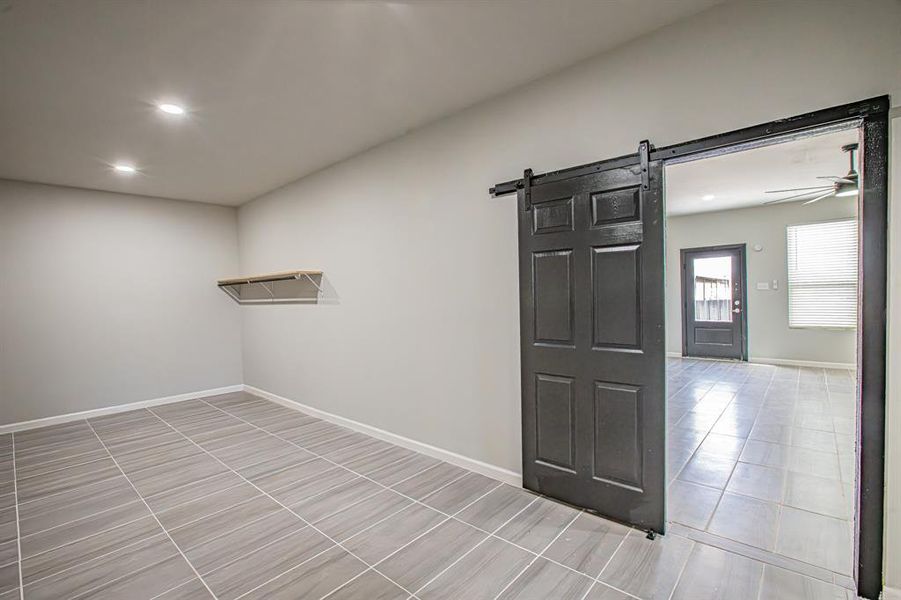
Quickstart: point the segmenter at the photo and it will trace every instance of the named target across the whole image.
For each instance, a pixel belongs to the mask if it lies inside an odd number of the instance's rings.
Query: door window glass
[[[732,322],[733,315],[732,310],[732,256],[727,256],[719,257],[693,258],[695,321],[720,322]]]

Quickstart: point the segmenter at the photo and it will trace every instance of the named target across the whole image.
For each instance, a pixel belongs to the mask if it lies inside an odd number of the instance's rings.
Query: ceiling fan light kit
[[[830,197],[848,197],[856,195],[859,191],[858,182],[858,175],[855,164],[855,153],[858,148],[858,143],[845,144],[841,149],[849,155],[849,171],[844,177],[832,176],[821,176],[817,178],[833,180],[827,185],[777,190],[769,190],[764,193],[802,192],[790,196],[765,202],[765,205],[795,201],[806,200],[803,204],[808,205]],[[809,196],[813,198],[805,199]]]

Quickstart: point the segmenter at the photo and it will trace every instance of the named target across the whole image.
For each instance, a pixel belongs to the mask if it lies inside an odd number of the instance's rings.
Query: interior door
[[[746,312],[745,305],[745,262],[744,245],[731,245],[706,248],[682,249],[681,254],[683,279],[682,286],[683,308],[683,354],[687,356],[747,360]]]
[[[521,308],[523,449],[523,486],[619,521],[663,533],[665,520],[665,413],[663,171],[660,162],[641,161],[636,154],[634,164],[621,159],[590,174],[545,184],[529,185],[519,192],[519,241]]]

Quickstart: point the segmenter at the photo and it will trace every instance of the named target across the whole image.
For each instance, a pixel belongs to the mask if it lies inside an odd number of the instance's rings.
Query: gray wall
[[[291,399],[512,470],[520,471],[519,358],[515,199],[490,199],[485,190],[494,183],[516,177],[528,166],[540,172],[632,152],[643,137],[664,145],[885,93],[901,97],[901,2],[889,1],[855,3],[854,18],[849,19],[845,1],[816,2],[816,11],[805,1],[727,3],[592,60],[424,128],[268,194],[239,209],[242,272],[301,267],[324,269],[342,299],[336,306],[254,307],[244,313],[245,382]],[[901,587],[901,562],[891,540],[901,538],[900,493],[890,490],[888,583]],[[901,390],[891,387],[890,429],[901,439],[898,407]]]
[[[666,258],[667,262],[667,352],[681,354],[682,345],[680,249],[743,243],[747,244],[748,302],[749,355],[752,361],[774,359],[852,364],[856,362],[856,330],[801,329],[788,327],[788,306],[786,225],[832,220],[856,215],[855,198],[833,198],[807,206],[795,203],[667,218]],[[772,283],[773,278],[778,280],[778,290],[761,291],[756,289],[756,282]],[[752,249],[755,244],[763,247],[759,253]]]
[[[610,53],[463,112],[263,196],[239,209],[242,272],[299,268],[323,268],[342,300],[334,306],[251,307],[244,313],[245,382],[283,396],[508,469],[520,471],[519,363],[516,216],[515,198],[488,198],[488,186],[516,176],[528,165],[539,172],[633,152],[642,137],[664,145],[901,89],[901,35],[901,2],[875,2],[849,20],[844,2],[819,2],[814,12],[808,2],[728,3],[664,29]],[[822,44],[799,44],[802,39],[830,40]],[[843,73],[842,85],[835,85],[835,73]]]
[[[0,355],[0,425],[242,383],[240,308],[215,287],[215,279],[237,272],[236,210],[224,207],[0,180]]]

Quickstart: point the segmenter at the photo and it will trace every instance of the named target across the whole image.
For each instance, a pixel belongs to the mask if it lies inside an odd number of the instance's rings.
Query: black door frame
[[[650,160],[662,159],[665,163],[731,153],[739,150],[776,143],[792,137],[802,137],[831,126],[842,128],[852,125],[860,128],[862,144],[860,182],[862,193],[858,197],[860,236],[860,321],[858,329],[858,358],[859,431],[857,521],[855,561],[858,596],[875,600],[882,589],[885,445],[887,270],[889,97],[885,95],[865,100],[816,111],[652,150]],[[531,176],[531,184],[546,183],[601,170],[601,162],[583,165]],[[493,197],[508,194],[523,188],[523,178],[497,184],[488,191]],[[603,161],[603,168],[611,168],[617,159],[624,165],[634,163],[634,155],[627,155],[616,159]]]
[[[687,283],[686,279],[685,260],[686,253],[723,250],[737,250],[740,258],[739,268],[741,275],[741,335],[742,335],[740,360],[748,361],[748,313],[747,266],[746,243],[740,244],[733,244],[688,248],[680,249],[680,267],[682,271],[680,280],[682,285],[681,295],[682,309],[682,356],[689,356],[687,351],[688,319]]]

